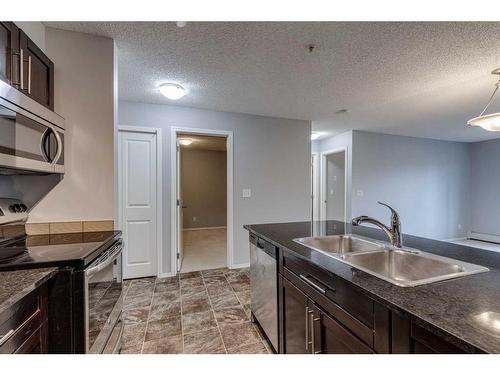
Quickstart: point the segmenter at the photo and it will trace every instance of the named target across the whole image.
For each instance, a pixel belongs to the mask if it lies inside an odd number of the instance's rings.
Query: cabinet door
[[[36,101],[52,110],[54,109],[54,66],[52,62],[35,44],[32,40],[28,38],[26,34],[21,29],[19,36],[19,42],[20,48],[23,52],[23,72],[24,82],[22,91]]]
[[[280,276],[282,288],[283,320],[282,324],[283,344],[283,352],[286,354],[302,354],[311,353],[310,330],[309,324],[310,318],[309,299],[298,289],[286,279]]]
[[[316,354],[366,354],[373,353],[373,350],[371,349],[333,318],[321,309],[315,305],[312,309],[311,325],[313,326],[312,334],[313,342],[312,351]]]
[[[19,57],[17,54],[19,51],[19,30],[13,22],[8,22],[0,21],[0,79],[7,82],[12,85],[18,82],[19,66]]]

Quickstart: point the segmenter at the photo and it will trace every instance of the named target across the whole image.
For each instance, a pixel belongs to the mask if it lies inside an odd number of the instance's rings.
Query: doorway
[[[123,259],[123,277],[127,279],[154,276],[158,275],[161,262],[161,215],[161,165],[161,133],[160,129],[119,126],[117,143],[118,159],[117,177],[118,183],[118,228],[122,230],[124,242]]]
[[[172,273],[184,273],[232,266],[232,134],[229,132],[174,128],[172,132],[172,141],[175,153],[172,161],[173,191],[172,230],[173,234],[172,245],[174,255]]]
[[[347,198],[346,200],[347,184],[347,153],[345,148],[322,152],[321,201],[321,220],[333,220],[347,222],[346,208]]]

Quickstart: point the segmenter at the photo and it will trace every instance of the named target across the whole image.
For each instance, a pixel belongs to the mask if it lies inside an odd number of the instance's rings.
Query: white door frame
[[[162,215],[163,211],[162,198],[162,142],[161,129],[159,128],[135,127],[137,126],[117,125],[117,140],[119,132],[133,132],[155,134],[156,136],[156,145],[157,185],[156,189],[157,195],[157,215],[156,219],[157,225],[156,231],[157,235],[157,277],[163,277],[168,276],[168,274],[162,274],[162,250],[163,246],[162,239]],[[118,210],[117,208],[118,216],[118,230],[123,230],[123,221],[122,217],[123,211],[122,207],[123,197],[123,193],[122,188],[119,183],[117,185],[115,193],[118,197]],[[115,173],[115,177],[118,181],[118,169]],[[121,167],[118,159],[117,163],[119,168]]]
[[[171,159],[171,266],[171,272],[174,277],[177,273],[177,242],[176,223],[177,219],[176,210],[176,190],[177,182],[176,170],[177,166],[176,163],[176,142],[178,133],[197,135],[218,136],[227,137],[227,216],[227,267],[232,269],[234,265],[233,260],[234,260],[233,247],[233,132],[231,131],[208,129],[175,127],[171,127],[170,143]]]
[[[328,155],[337,153],[344,152],[344,194],[344,222],[347,222],[347,218],[348,214],[347,209],[348,200],[349,196],[348,191],[348,146],[343,146],[322,152],[321,153],[320,194],[321,198],[320,207],[320,220],[326,220],[326,202],[325,202],[327,195],[327,180],[326,182],[327,174],[327,164],[326,160]]]
[[[312,171],[311,177],[312,179],[311,187],[312,185],[312,220],[315,221],[320,220],[321,216],[320,217],[321,207],[321,196],[320,192],[321,188],[320,181],[321,180],[320,175],[320,168],[321,162],[320,157],[320,153],[316,152],[311,153]],[[314,209],[316,203],[316,211]],[[313,164],[312,160],[315,159]]]

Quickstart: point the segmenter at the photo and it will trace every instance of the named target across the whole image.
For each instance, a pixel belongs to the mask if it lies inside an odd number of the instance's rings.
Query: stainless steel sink
[[[365,272],[399,286],[410,287],[488,271],[485,267],[440,256],[409,248],[396,248],[384,243],[368,241],[351,235],[337,236],[313,237],[296,239],[295,241],[313,249],[324,253]]]
[[[383,245],[378,243],[373,242],[351,235],[331,235],[333,236],[309,237],[293,239],[294,241],[315,250],[329,254],[342,254],[365,252],[381,251],[383,249]]]

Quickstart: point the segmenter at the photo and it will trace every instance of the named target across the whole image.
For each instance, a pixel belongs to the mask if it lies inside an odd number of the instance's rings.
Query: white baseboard
[[[451,238],[443,240],[443,241],[448,242],[453,242],[466,240],[469,238],[467,237],[458,237],[456,238]]]
[[[247,268],[250,266],[250,263],[243,263],[239,264],[234,264],[229,267],[230,269],[234,269]]]
[[[158,274],[158,278],[167,278],[172,277],[174,276],[172,272],[167,272],[169,273],[162,273]]]
[[[183,228],[183,231],[189,231],[206,230],[224,229],[228,228],[225,226],[221,226],[217,227],[208,227],[190,228]]]

